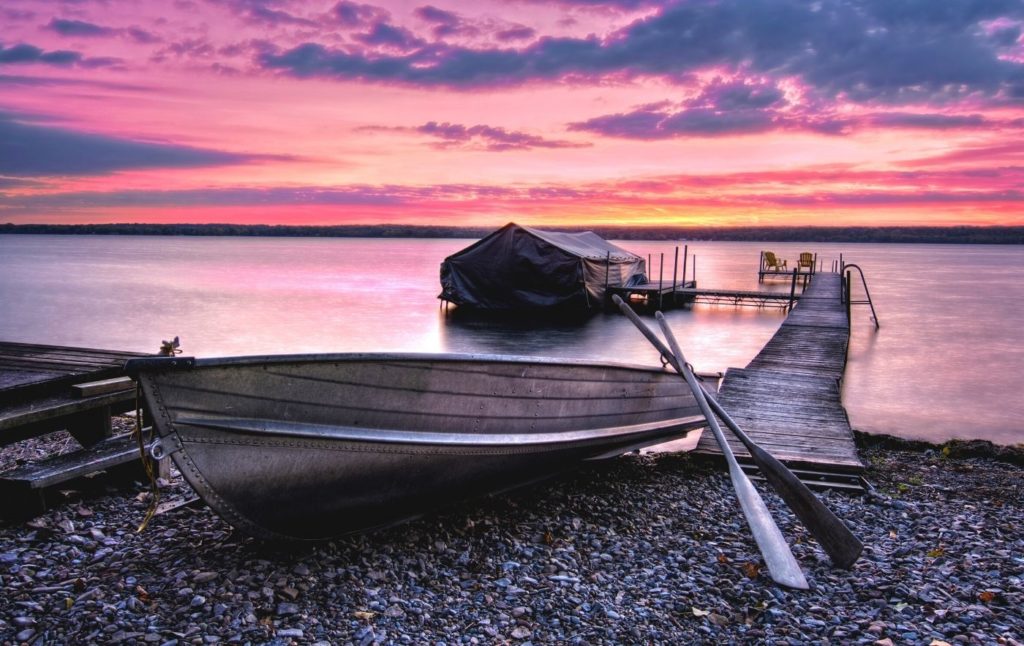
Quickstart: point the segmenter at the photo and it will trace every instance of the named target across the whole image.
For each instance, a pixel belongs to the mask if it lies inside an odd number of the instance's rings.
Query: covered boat
[[[569,233],[541,230],[511,223],[444,260],[440,269],[441,299],[462,306],[485,310],[530,310],[556,308],[583,310],[603,308],[606,287],[628,286],[646,281],[644,259],[603,239],[592,232]]]
[[[152,449],[155,455],[168,454],[195,491],[221,516],[238,529],[260,537],[314,540],[394,524],[440,505],[537,481],[588,459],[605,458],[682,436],[705,423],[686,382],[667,370],[574,361],[477,355],[340,354],[198,359],[175,357],[135,359],[125,365],[137,377],[152,415],[157,438]]]

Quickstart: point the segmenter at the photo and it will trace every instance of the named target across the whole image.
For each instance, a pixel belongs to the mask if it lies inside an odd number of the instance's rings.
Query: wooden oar
[[[744,445],[768,482],[809,530],[829,556],[834,564],[843,568],[849,568],[856,562],[863,550],[863,544],[835,514],[801,481],[783,464],[749,438],[714,398],[709,396],[708,400],[712,409]]]
[[[833,512],[820,501],[789,469],[747,436],[713,396],[708,396],[707,400],[714,413],[724,422],[749,451],[754,461],[769,483],[814,536],[833,562],[839,567],[848,568],[857,560],[863,549],[862,543]],[[633,323],[640,322],[640,330],[663,356],[668,360],[670,352],[658,337],[637,318]],[[661,316],[658,321],[668,339],[674,342],[674,336]]]
[[[670,352],[662,354],[686,380],[726,459],[730,475],[739,503],[767,565],[770,576],[779,584],[798,589],[808,589],[808,584],[785,539],[774,522],[763,500],[737,462],[709,406],[703,391],[692,374],[675,355]],[[613,301],[632,322],[651,340],[657,338],[621,298],[613,295]]]

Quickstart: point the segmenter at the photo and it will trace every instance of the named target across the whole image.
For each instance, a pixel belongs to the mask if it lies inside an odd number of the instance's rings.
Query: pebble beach
[[[873,490],[861,495],[831,492],[821,496],[866,544],[863,556],[851,570],[838,570],[781,501],[764,486],[758,486],[812,585],[808,592],[782,589],[769,579],[722,466],[685,454],[630,455],[591,465],[534,487],[440,511],[399,527],[310,546],[267,544],[239,534],[200,503],[187,503],[193,492],[176,474],[160,488],[164,503],[181,503],[136,533],[150,501],[144,483],[91,493],[68,491],[66,503],[31,521],[0,524],[0,644],[413,644],[830,643],[893,644],[1020,644],[1024,639],[1024,472],[1018,452],[978,450],[975,445],[929,446],[859,436],[860,450]]]

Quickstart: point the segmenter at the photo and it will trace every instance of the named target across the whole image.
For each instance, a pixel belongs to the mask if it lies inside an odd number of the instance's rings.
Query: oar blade
[[[746,475],[736,467],[737,474],[732,474],[733,485],[742,510],[756,542],[765,560],[769,574],[776,583],[795,589],[808,589],[808,583],[787,542],[774,522],[764,501]]]
[[[617,296],[613,296],[613,301],[627,317],[662,354],[689,386],[719,445],[728,465],[730,475],[739,503],[765,561],[771,578],[781,585],[798,589],[808,589],[808,584],[786,541],[771,516],[762,498],[738,465],[712,412],[702,389],[691,372],[685,365],[685,359],[675,343],[670,350],[666,349],[657,336],[636,314],[628,305]],[[659,322],[664,326],[663,316],[658,312]],[[668,336],[670,344],[674,344],[674,337]]]

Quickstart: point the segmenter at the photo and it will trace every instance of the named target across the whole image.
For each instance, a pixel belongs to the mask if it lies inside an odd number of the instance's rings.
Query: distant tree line
[[[604,226],[600,227],[556,227],[564,231],[592,231],[608,239],[629,240],[751,241],[778,242],[940,243],[959,244],[1024,244],[1024,227],[978,227],[974,226],[924,227],[697,227],[692,228]],[[317,226],[220,224],[152,224],[132,223],[110,224],[7,224],[0,224],[0,234],[126,235],[231,236],[306,237],[443,238],[479,238],[493,231],[495,227],[421,226],[417,225],[351,225]]]

